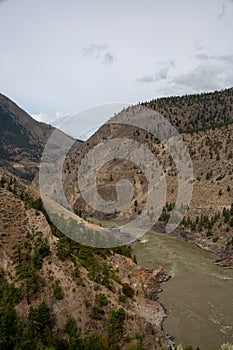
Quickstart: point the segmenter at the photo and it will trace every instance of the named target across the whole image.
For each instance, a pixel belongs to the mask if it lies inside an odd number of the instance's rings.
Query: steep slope
[[[52,225],[47,222],[42,204],[36,192],[29,189],[18,179],[5,174],[0,174],[0,191],[1,199],[0,222],[0,308],[1,348],[24,349],[30,350],[46,348],[55,349],[121,349],[144,348],[149,350],[167,348],[171,342],[161,329],[161,323],[165,315],[164,311],[157,299],[157,294],[160,289],[160,282],[167,279],[161,268],[154,271],[146,271],[132,261],[128,248],[122,249],[126,256],[120,255],[110,250],[92,249],[78,244],[66,238]],[[10,321],[12,326],[7,327]]]
[[[188,132],[200,130],[223,125],[233,122],[233,88],[232,88],[220,91],[216,91],[212,93],[206,93],[191,95],[180,96],[161,98],[142,103],[142,105],[158,112],[168,119],[180,132]]]
[[[46,124],[37,122],[18,106],[4,95],[0,94],[0,160],[1,164],[8,165],[8,168],[26,178],[32,179],[35,173],[35,169],[39,161],[45,144],[54,129],[53,127]]]
[[[160,327],[165,313],[157,299],[160,288],[160,283],[168,278],[160,267],[154,271],[146,271],[132,261],[129,248],[123,247],[111,250],[90,248],[73,242],[61,233],[49,220],[37,192],[23,183],[20,178],[11,175],[17,172],[21,178],[33,178],[44,146],[54,128],[36,122],[9,100],[1,94],[0,99],[0,113],[1,131],[0,156],[3,167],[0,172],[0,194],[1,198],[0,223],[0,348],[33,349],[109,349],[167,349],[171,343]],[[223,260],[222,265],[233,265],[233,162],[232,89],[221,92],[181,98],[182,102],[177,98],[166,100],[166,106],[175,102],[168,110],[172,124],[178,124],[183,134],[183,138],[190,152],[194,169],[194,191],[188,213],[176,233],[183,238],[192,240],[202,246],[217,252]],[[166,177],[167,187],[167,202],[156,228],[162,230],[171,213],[177,194],[177,169],[168,151],[151,135],[144,130],[124,125],[106,124],[81,147],[77,143],[71,150],[64,165],[64,187],[68,198],[79,215],[104,226],[104,219],[114,218],[123,221],[127,221],[138,216],[145,205],[148,184],[142,170],[133,163],[119,159],[106,163],[100,170],[97,177],[97,185],[100,195],[107,200],[116,199],[116,183],[123,178],[129,179],[134,186],[135,192],[130,206],[120,213],[111,215],[98,212],[89,207],[80,195],[77,179],[77,175],[82,159],[96,145],[105,140],[115,138],[132,139],[146,146],[160,162]],[[193,112],[197,110],[202,111],[206,104],[209,115],[200,119],[200,113],[191,118]],[[133,115],[141,105],[122,111],[123,115]],[[218,113],[212,120],[210,116],[216,111],[224,111],[224,105],[228,105],[224,113]],[[147,213],[153,217],[154,207]],[[191,108],[195,100],[195,109]],[[178,118],[173,119],[173,112]],[[162,106],[160,112],[166,107]]]
[[[169,113],[168,117],[176,126],[178,118],[184,141],[189,150],[194,170],[194,186],[192,198],[187,214],[179,230],[181,236],[194,240],[199,244],[218,253],[222,257],[227,257],[227,264],[232,264],[233,242],[233,214],[232,210],[233,200],[233,126],[232,122],[233,96],[233,89],[215,93],[164,99],[149,103],[160,106],[160,112],[166,109]],[[132,139],[146,146],[160,162],[166,177],[167,189],[166,205],[160,218],[161,222],[168,220],[177,197],[177,189],[178,179],[176,166],[169,153],[155,138],[144,130],[125,125],[105,124],[83,146],[81,152],[71,151],[64,167],[66,175],[65,185],[67,194],[76,209],[86,217],[93,217],[100,220],[111,218],[126,219],[131,219],[139,215],[145,204],[147,196],[147,182],[142,170],[132,163],[118,159],[114,161],[107,162],[100,170],[97,177],[97,186],[99,192],[105,200],[111,201],[116,199],[116,183],[123,178],[130,180],[134,187],[135,193],[130,206],[120,213],[111,215],[98,212],[89,207],[80,194],[77,179],[77,174],[82,160],[89,151],[97,145],[105,140],[117,138]],[[121,113],[123,117],[133,116],[141,106],[131,107]],[[204,118],[199,117],[203,111],[205,110]],[[153,207],[147,215],[153,215]],[[199,131],[193,131],[193,122],[195,127]],[[186,129],[192,129],[192,132],[185,132]]]

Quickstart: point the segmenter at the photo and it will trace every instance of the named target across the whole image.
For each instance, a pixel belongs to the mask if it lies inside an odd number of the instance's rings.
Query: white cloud
[[[145,75],[140,78],[137,79],[138,82],[149,83],[154,83],[163,80],[167,80],[168,78],[168,74],[171,68],[176,68],[176,65],[174,60],[171,59],[167,61],[157,62],[158,66],[159,65],[163,67],[156,72],[156,73],[148,75]]]
[[[36,120],[40,122],[42,122],[49,123],[53,125],[57,125],[61,123],[69,114],[68,113],[58,112],[55,113],[55,117],[48,114],[49,113],[42,112],[41,113],[35,114],[31,114],[32,117]]]
[[[198,52],[203,51],[204,47],[200,41],[199,39],[197,40],[193,43],[193,48],[195,52]]]
[[[138,79],[137,80],[137,81],[145,83],[153,83],[162,80],[166,80],[167,78],[168,72],[168,68],[162,68],[161,70],[152,75],[146,75]]]
[[[56,120],[59,119],[63,118],[68,116],[68,113],[58,112],[56,112],[55,117]]]
[[[83,47],[83,55],[86,56],[92,56],[101,61],[102,64],[110,64],[114,62],[114,55],[110,52],[108,52],[108,45],[104,44],[95,44],[93,43],[86,47]]]
[[[226,88],[227,87],[231,87],[233,84],[233,73],[232,69],[233,57],[231,56],[210,56],[203,54],[196,57],[201,61],[200,64],[193,69],[183,74],[178,75],[173,78],[171,82],[173,84],[191,89],[193,92],[208,91]]]
[[[110,53],[106,53],[103,58],[102,63],[105,64],[109,64],[113,63],[114,59],[114,56]]]
[[[220,19],[223,17],[224,17],[226,11],[226,7],[224,3],[222,6],[222,9],[218,16],[215,18],[219,20]]]
[[[212,61],[221,62],[226,64],[230,64],[233,65],[233,55],[209,55],[203,52],[202,52],[199,54],[195,55],[195,58],[201,61],[207,61],[211,62]]]
[[[40,113],[36,114],[31,114],[32,117],[36,120],[40,122],[43,122],[48,123],[51,119],[51,117],[46,113]]]
[[[95,44],[93,43],[86,47],[83,47],[83,54],[87,56],[96,56],[94,57],[99,58],[102,52],[106,50],[109,47],[105,44],[103,45],[99,44]]]

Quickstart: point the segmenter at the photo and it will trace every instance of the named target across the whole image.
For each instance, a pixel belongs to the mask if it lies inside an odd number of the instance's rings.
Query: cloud
[[[158,81],[167,79],[168,69],[169,68],[162,69],[156,73],[152,75],[146,75],[138,79],[137,80],[137,81],[147,83],[153,83]]]
[[[50,120],[50,121],[52,125],[58,127],[64,123],[70,115],[67,113],[60,112],[56,112],[55,116],[56,117]]]
[[[205,54],[200,54],[196,56],[201,62],[192,70],[186,73],[176,76],[172,79],[171,83],[180,87],[188,88],[192,91],[195,92],[216,90],[224,88],[233,86],[233,73],[232,68],[233,60],[233,56],[209,56]]]
[[[50,122],[51,118],[47,113],[41,113],[43,112],[36,114],[31,114],[32,117],[36,120],[40,122],[46,122],[46,123]]]
[[[223,17],[224,17],[226,11],[226,7],[224,3],[222,6],[222,9],[218,16],[215,18],[219,20]]]
[[[227,64],[233,64],[233,55],[208,55],[205,53],[202,53],[195,55],[195,59],[196,58],[201,61],[209,61],[221,62]]]
[[[168,75],[170,68],[175,68],[176,66],[175,61],[173,60],[167,60],[169,61],[157,62],[158,65],[162,65],[163,66],[160,70],[155,73],[150,75],[146,75],[142,77],[137,79],[138,82],[149,83],[153,83],[162,80],[166,80],[168,79]]]
[[[70,114],[61,112],[56,112],[55,117],[55,119],[60,119],[68,116]]]
[[[176,64],[174,59],[168,59],[170,60],[162,61],[158,61],[157,64],[164,67],[171,68],[176,68]]]
[[[96,56],[94,57],[99,58],[102,52],[106,50],[108,46],[106,45],[104,45],[94,44],[93,43],[86,47],[83,47],[83,54],[86,56]]]
[[[213,90],[218,88],[218,79],[216,79],[216,69],[213,70],[213,67],[208,66],[200,65],[193,70],[184,74],[179,75],[173,78],[172,83],[179,86],[179,85],[185,87],[190,88],[197,91],[204,90]]]
[[[58,124],[63,122],[63,120],[65,120],[69,114],[68,113],[58,112],[55,113],[55,117],[48,114],[49,113],[42,112],[41,113],[35,114],[31,114],[32,117],[36,120],[40,122],[50,123],[56,125],[54,124],[58,125]]]
[[[105,45],[91,43],[89,46],[85,47],[82,48],[84,57],[85,56],[92,56],[101,61],[102,64],[110,64],[114,62],[114,56],[112,53],[108,52],[108,45],[104,44]]]
[[[197,66],[191,70],[185,73],[175,76],[171,81],[171,85],[180,88],[187,88],[191,92],[211,91],[233,86],[233,72],[232,68],[233,64],[233,55],[210,55],[205,53],[200,46],[200,49],[195,48],[194,57],[198,62]]]
[[[103,59],[102,63],[105,64],[109,64],[113,63],[114,59],[114,56],[110,53],[106,53],[103,58]]]
[[[170,66],[171,67],[176,68],[176,65],[175,60],[172,59],[168,61],[168,63]]]
[[[204,47],[198,38],[193,44],[193,48],[195,52],[199,52],[203,51]]]
[[[209,59],[209,56],[206,54],[202,52],[197,54],[194,56],[194,57],[201,61],[204,61]]]

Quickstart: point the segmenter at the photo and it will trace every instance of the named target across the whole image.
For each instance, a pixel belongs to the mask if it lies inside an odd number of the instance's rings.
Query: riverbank
[[[179,226],[179,227],[175,229],[173,233],[179,238],[187,242],[191,242],[195,244],[202,249],[206,250],[218,256],[214,263],[222,267],[229,268],[233,269],[233,252],[227,251],[226,246],[222,246],[219,242],[215,242],[207,237],[203,237],[196,232],[189,231],[184,228]],[[128,223],[131,221],[129,219],[119,220],[113,219],[106,222],[91,218],[88,218],[88,221],[97,225],[101,224],[104,227],[114,227],[117,231],[117,227]],[[156,222],[152,228],[153,231],[160,233],[166,233],[166,222]],[[133,241],[129,246],[133,248],[134,243],[142,240],[140,239]]]
[[[178,232],[174,232],[179,238],[184,239],[189,242],[192,242],[202,249],[209,251],[215,254],[220,258],[216,259],[214,263],[220,266],[225,268],[229,268],[233,269],[233,254],[229,253],[225,249],[218,245],[210,242],[208,239],[204,239],[200,237],[193,236],[188,232],[184,231],[180,232],[178,229]]]
[[[181,227],[176,228],[173,233],[179,238],[187,242],[191,242],[195,244],[202,249],[209,251],[214,254],[218,256],[218,258],[214,263],[220,266],[225,268],[229,268],[233,269],[233,253],[226,250],[227,249],[216,242],[211,241],[207,238],[202,237],[189,231],[188,231]],[[153,227],[153,231],[161,233],[165,233],[166,231],[165,232],[166,223],[157,222]]]
[[[132,259],[115,255],[109,258],[109,265],[113,268],[118,271],[118,276],[121,281],[122,285],[129,285],[133,288],[134,294],[132,301],[129,306],[128,310],[133,318],[137,317],[143,324],[143,326],[148,334],[148,343],[144,344],[146,349],[158,349],[153,347],[152,344],[156,343],[164,349],[170,349],[174,344],[171,337],[164,331],[163,326],[164,320],[168,315],[164,306],[159,299],[159,295],[162,291],[161,284],[168,281],[171,277],[164,270],[162,266],[159,266],[153,269],[145,268],[139,264],[135,264]],[[130,304],[128,300],[126,304]],[[149,335],[151,335],[151,341]]]
[[[232,303],[233,273],[232,269],[228,269],[220,267],[215,264],[217,256],[206,249],[200,249],[197,245],[179,238],[173,234],[166,234],[151,231],[139,242],[134,244],[133,251],[137,258],[138,264],[150,269],[152,269],[162,265],[165,272],[173,277],[166,283],[161,284],[162,291],[159,295],[159,300],[165,308],[167,316],[163,322],[163,328],[166,333],[174,337],[177,345],[180,343],[207,350],[218,350],[222,343],[232,342],[233,326],[233,307]]]

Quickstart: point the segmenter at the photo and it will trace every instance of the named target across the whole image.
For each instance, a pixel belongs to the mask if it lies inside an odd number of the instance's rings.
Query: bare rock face
[[[233,255],[229,256],[226,256],[226,257],[215,261],[215,265],[216,264],[223,267],[229,268],[233,268]]]
[[[142,279],[142,284],[145,295],[145,297],[152,300],[156,300],[158,297],[158,293],[162,291],[161,288],[160,284],[169,280],[170,276],[167,275],[164,271],[162,266],[159,266],[158,269],[154,270],[145,270],[141,267],[140,275],[141,281]]]

